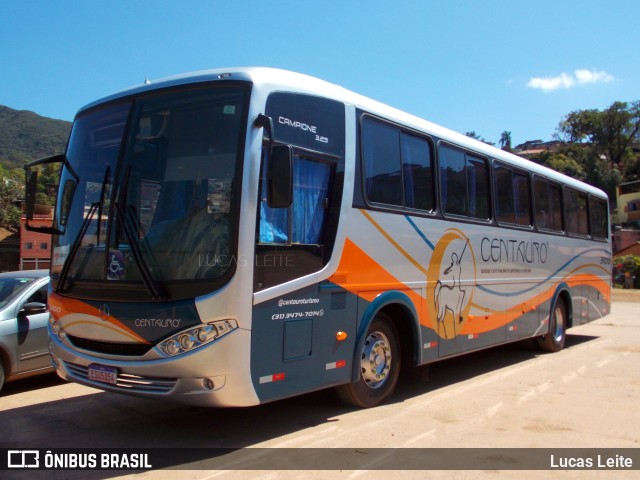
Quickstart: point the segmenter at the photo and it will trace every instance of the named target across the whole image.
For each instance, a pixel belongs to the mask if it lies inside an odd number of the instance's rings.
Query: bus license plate
[[[88,366],[88,371],[89,379],[97,382],[115,385],[117,384],[117,378],[118,372],[117,368],[101,365],[93,364]]]

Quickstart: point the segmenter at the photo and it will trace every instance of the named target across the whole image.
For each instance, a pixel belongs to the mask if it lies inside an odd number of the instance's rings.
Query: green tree
[[[501,149],[509,152],[512,150],[511,143],[512,141],[511,136],[511,132],[509,131],[503,131],[500,138],[499,142]]]
[[[622,168],[625,162],[636,159],[631,147],[635,143],[640,142],[640,100],[632,103],[622,102],[615,102],[609,107],[603,111],[595,110],[580,110],[570,113],[561,121],[557,131],[558,137],[562,140],[574,143],[586,143],[592,146],[598,155],[604,155],[610,163]]]
[[[561,153],[543,152],[537,159],[540,163],[552,169],[576,179],[583,181],[587,179],[587,174],[579,161],[578,161],[572,156],[566,153]]]
[[[495,145],[491,142],[488,142],[485,138],[478,134],[474,131],[470,131],[465,133],[465,136],[469,137],[482,142],[488,145],[494,146],[492,145]]]
[[[465,133],[465,136],[472,138],[476,140],[483,141],[483,142],[485,141],[483,137],[482,137],[474,131],[469,131]]]
[[[20,225],[21,212],[20,208],[16,205],[16,200],[23,197],[24,184],[23,180],[13,172],[7,172],[3,169],[0,173],[0,226],[10,230],[17,231]]]
[[[615,197],[615,189],[620,182],[638,179],[640,161],[631,146],[640,142],[640,100],[632,103],[616,102],[603,111],[595,109],[579,110],[570,113],[560,122],[554,137],[566,143],[561,149],[562,154],[570,151],[576,161],[580,163],[587,176],[584,180],[606,191],[612,201]]]

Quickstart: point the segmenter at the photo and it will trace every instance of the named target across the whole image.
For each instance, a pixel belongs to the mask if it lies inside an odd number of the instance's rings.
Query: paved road
[[[510,345],[442,362],[430,367],[428,381],[418,375],[403,380],[389,403],[371,410],[356,410],[342,405],[330,390],[253,408],[221,410],[179,406],[107,393],[62,381],[51,375],[10,383],[0,399],[0,442],[16,448],[203,447],[304,448],[474,448],[478,447],[517,448],[640,448],[640,303],[614,302],[611,316],[569,331],[566,348],[557,354],[541,354],[530,345]],[[346,470],[306,472],[304,478],[354,478],[367,475],[404,478],[486,478],[489,474],[503,478],[546,478],[550,472],[494,471],[469,471],[460,473],[437,471],[374,472]],[[172,470],[140,473],[136,478],[259,479],[301,478],[302,472]],[[637,478],[638,472],[572,471],[554,473],[566,478]],[[115,472],[54,476],[49,472],[33,472],[24,478],[108,478],[125,476]],[[373,471],[378,460],[372,456],[370,464]],[[266,450],[282,456],[284,450]]]

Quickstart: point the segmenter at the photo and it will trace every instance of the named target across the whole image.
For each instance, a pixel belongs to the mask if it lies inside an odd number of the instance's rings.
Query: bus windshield
[[[105,288],[105,298],[131,297],[132,293],[120,293],[124,284],[131,284],[133,291],[146,291],[139,300],[194,297],[199,284],[203,294],[226,282],[233,272],[239,207],[239,185],[248,89],[241,84],[167,91],[91,109],[79,115],[74,124],[61,176],[56,215],[57,228],[63,233],[54,239],[52,278],[60,293],[72,290],[81,297],[83,288],[91,288],[94,298],[98,290]]]

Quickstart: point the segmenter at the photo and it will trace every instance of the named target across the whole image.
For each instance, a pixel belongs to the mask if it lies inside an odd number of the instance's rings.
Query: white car
[[[5,382],[33,375],[52,372],[53,368],[48,350],[48,334],[47,327],[49,316],[47,305],[48,294],[49,274],[48,269],[0,273],[0,391]]]

